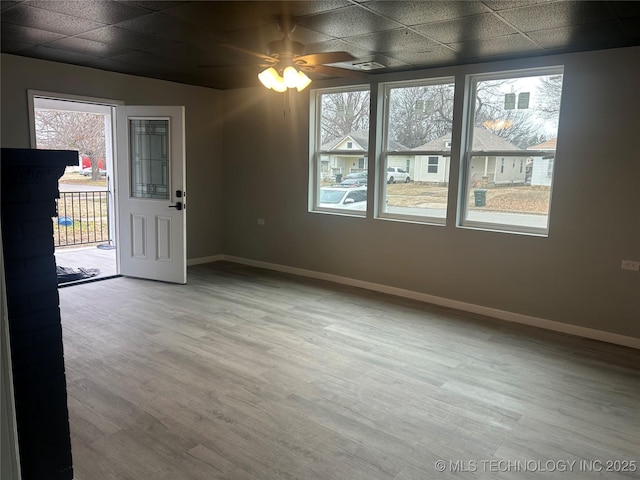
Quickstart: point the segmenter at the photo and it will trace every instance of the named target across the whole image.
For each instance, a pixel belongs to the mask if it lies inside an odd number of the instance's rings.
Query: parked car
[[[351,187],[335,186],[333,187],[324,187],[320,189],[319,207],[330,208],[353,210],[366,210],[367,191],[367,187]]]
[[[367,184],[367,178],[351,178],[349,179],[345,179],[337,185],[347,187],[366,186]]]
[[[91,167],[91,161],[89,157],[85,156],[80,156],[81,162],[81,169],[83,170]],[[105,165],[104,160],[103,158],[98,158],[98,166],[101,170],[105,169]]]
[[[92,174],[92,168],[90,167],[88,168],[84,168],[81,170],[81,174],[85,176],[91,176]],[[99,172],[100,176],[106,176],[107,173],[105,169],[99,168]]]
[[[343,177],[343,180],[352,179],[360,179],[365,178],[365,180],[368,176],[368,174],[366,170],[365,171],[349,173]]]
[[[409,183],[411,180],[407,171],[401,168],[397,167],[387,167],[387,183]]]
[[[92,172],[91,161],[89,157],[85,156],[80,156],[81,169],[80,173],[85,176],[91,176]],[[106,176],[107,172],[106,173],[105,163],[103,158],[98,158],[98,167],[100,176]]]

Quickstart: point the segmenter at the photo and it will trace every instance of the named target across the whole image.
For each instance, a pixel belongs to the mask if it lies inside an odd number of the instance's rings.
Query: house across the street
[[[436,183],[448,183],[450,166],[451,133],[413,149],[420,152],[429,151],[429,154],[394,154],[389,156],[387,160],[389,167],[397,167],[405,169],[413,181]],[[367,154],[369,142],[368,131],[354,131],[338,139],[324,144],[322,148],[324,152],[321,156],[321,173],[323,178],[334,178],[339,174],[344,174],[367,170]],[[478,186],[482,184],[486,186],[520,184],[524,184],[526,177],[526,161],[524,157],[495,156],[477,155],[471,161],[471,185]],[[521,149],[485,129],[477,128],[474,132],[474,151],[513,151]],[[390,150],[405,151],[410,150],[397,142],[391,141]]]
[[[369,134],[368,130],[363,130],[359,131],[354,131],[339,138],[326,143],[322,147],[322,151],[332,153],[322,153],[320,161],[322,178],[327,179],[333,179],[340,174],[344,175],[351,173],[367,170],[367,154],[369,146]],[[408,168],[409,166],[408,162],[412,160],[413,156],[402,155],[390,157],[389,166]],[[391,141],[391,147],[395,150],[409,150],[397,142]]]
[[[557,136],[540,144],[526,148],[529,150],[546,151],[553,152],[553,154],[532,156],[532,162],[531,185],[550,186],[552,180],[556,146],[557,140]]]
[[[470,169],[470,181],[472,186],[487,186],[517,184],[524,184],[526,176],[525,158],[521,157],[497,156],[489,156],[480,154],[473,157]],[[451,134],[447,134],[432,141],[417,147],[413,150],[434,152],[426,155],[415,155],[412,168],[410,172],[413,180],[417,181],[441,183],[449,183]],[[483,128],[475,128],[473,151],[513,151],[521,149]]]

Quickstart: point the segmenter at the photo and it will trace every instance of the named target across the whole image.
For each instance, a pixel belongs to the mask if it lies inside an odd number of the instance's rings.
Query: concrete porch
[[[92,280],[110,276],[117,274],[116,263],[116,249],[106,250],[97,248],[97,246],[85,246],[77,248],[62,248],[58,247],[55,251],[56,265],[63,267],[70,267],[77,270],[79,267],[88,268],[98,268],[100,271],[99,275],[90,278]],[[82,280],[73,283],[80,283],[84,280]]]

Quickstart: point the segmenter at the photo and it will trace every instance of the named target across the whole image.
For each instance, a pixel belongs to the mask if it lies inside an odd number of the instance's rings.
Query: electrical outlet
[[[257,224],[263,226],[265,225],[265,220],[261,218],[258,218],[257,220]]]
[[[626,260],[622,260],[621,268],[624,270],[639,271],[640,271],[640,261]]]

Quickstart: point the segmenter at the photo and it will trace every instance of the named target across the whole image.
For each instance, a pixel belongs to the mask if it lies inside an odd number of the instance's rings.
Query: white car
[[[91,176],[92,174],[92,169],[90,166],[89,168],[85,168],[81,170],[81,174],[84,176]],[[106,176],[107,172],[103,169],[99,169],[99,175],[102,176]]]
[[[396,167],[387,167],[387,183],[409,183],[411,180],[408,172],[402,168]]]
[[[324,187],[320,189],[319,207],[326,208],[331,208],[351,210],[366,210],[367,191],[367,187],[345,187],[335,186],[333,187]]]

